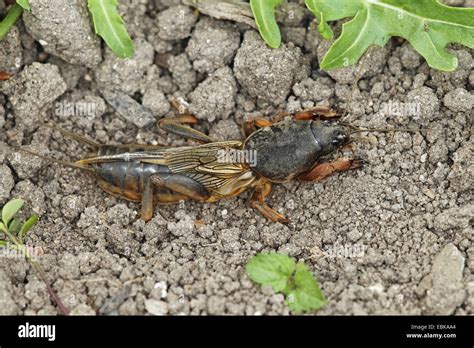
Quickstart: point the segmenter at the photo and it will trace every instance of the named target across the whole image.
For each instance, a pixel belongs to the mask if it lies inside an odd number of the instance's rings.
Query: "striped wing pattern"
[[[243,163],[231,163],[220,161],[219,159],[221,155],[220,151],[225,151],[229,149],[242,149],[242,141],[227,141],[225,142],[218,142],[187,148],[176,148],[166,151],[165,155],[165,162],[172,172],[177,173],[182,173],[192,178],[212,190],[218,190],[228,186],[232,186],[240,176],[248,170]]]
[[[146,150],[141,150],[119,151],[115,153],[106,154],[88,158],[78,161],[77,164],[88,165],[107,162],[127,161],[132,161],[157,164],[167,166],[174,173],[181,173],[197,181],[218,195],[228,195],[238,188],[251,182],[255,179],[252,173],[244,163],[231,163],[220,160],[221,151],[242,149],[242,141],[222,141],[196,146],[169,148],[165,147],[161,148]]]

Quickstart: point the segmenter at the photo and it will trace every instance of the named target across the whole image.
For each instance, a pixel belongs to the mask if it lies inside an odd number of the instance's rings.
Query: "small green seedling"
[[[356,64],[367,49],[374,45],[383,47],[392,36],[402,37],[411,43],[417,52],[423,56],[430,67],[443,71],[454,71],[458,65],[457,58],[446,50],[447,45],[451,43],[458,43],[474,49],[474,8],[459,8],[443,5],[437,0],[426,0],[420,1],[401,0],[305,0],[306,7],[317,17],[319,24],[318,29],[322,37],[329,40],[333,38],[334,34],[327,22],[354,17],[343,25],[342,33],[332,45],[321,62],[321,69],[330,70]],[[275,8],[283,1],[269,0],[251,0],[251,7],[258,27],[262,37],[270,47],[280,47],[280,32],[275,19]]]
[[[308,269],[304,263],[297,263],[287,255],[278,253],[260,253],[251,258],[246,266],[246,271],[251,280],[264,286],[271,286],[273,291],[282,293],[286,295],[286,301],[290,310],[295,313],[313,311],[321,308],[326,304],[326,300],[316,280]]]
[[[134,48],[133,43],[127,31],[123,21],[118,12],[118,4],[117,0],[88,0],[88,7],[91,14],[94,25],[95,31],[98,35],[102,37],[110,49],[120,58],[131,58],[134,54]],[[23,10],[30,11],[29,0],[17,0],[15,4],[10,8],[5,18],[0,24],[0,40],[2,40],[6,34],[22,14]]]
[[[5,204],[1,211],[0,231],[6,234],[15,245],[24,245],[24,238],[29,230],[34,226],[38,220],[38,215],[32,215],[23,225],[18,218],[14,217],[22,207],[24,203],[22,199],[14,199]],[[16,240],[19,243],[15,243]]]
[[[1,211],[0,232],[5,235],[6,239],[2,240],[0,238],[0,247],[10,249],[22,254],[29,263],[35,268],[43,282],[45,283],[49,294],[58,307],[62,314],[68,315],[69,311],[62,303],[57,295],[52,288],[48,281],[45,273],[39,263],[29,251],[24,242],[25,237],[30,229],[38,222],[38,215],[33,215],[23,223],[15,216],[21,209],[24,203],[22,199],[13,199],[4,205]]]

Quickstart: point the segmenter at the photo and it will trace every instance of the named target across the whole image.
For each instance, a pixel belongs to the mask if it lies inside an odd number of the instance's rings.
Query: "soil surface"
[[[278,49],[269,49],[254,29],[245,24],[211,18],[173,0],[120,1],[120,9],[135,45],[135,57],[126,61],[116,58],[93,33],[84,0],[64,1],[54,9],[47,0],[30,0],[31,9],[0,44],[0,70],[13,74],[11,79],[0,83],[0,206],[17,196],[27,201],[21,215],[38,214],[41,220],[28,234],[26,244],[34,249],[53,287],[72,314],[112,315],[117,314],[290,314],[282,296],[252,283],[243,270],[248,259],[259,252],[278,250],[306,263],[318,279],[329,303],[317,314],[474,314],[474,223],[473,50],[452,44],[449,49],[459,58],[459,68],[451,74],[432,70],[407,42],[393,38],[385,48],[372,48],[357,66],[324,73],[317,65],[330,43],[320,38],[313,18],[298,0],[284,5],[280,15],[284,45]],[[65,161],[84,157],[91,149],[42,124],[49,123],[105,144],[149,143],[178,146],[195,144],[157,129],[156,120],[176,113],[169,103],[175,97],[201,120],[196,127],[217,139],[241,139],[240,123],[259,114],[269,118],[282,111],[292,112],[318,105],[329,105],[349,111],[345,120],[361,127],[424,128],[424,132],[364,133],[355,136],[353,147],[333,155],[361,157],[367,163],[362,169],[337,175],[317,184],[293,182],[275,186],[267,203],[292,221],[288,226],[269,222],[245,204],[249,193],[213,204],[190,202],[156,207],[154,218],[148,224],[139,219],[139,205],[104,193],[89,175],[14,150],[15,144]],[[0,314],[58,314],[43,284],[25,260],[3,253],[0,259]],[[474,6],[471,0],[448,1],[455,6]],[[0,0],[0,12],[6,9]]]

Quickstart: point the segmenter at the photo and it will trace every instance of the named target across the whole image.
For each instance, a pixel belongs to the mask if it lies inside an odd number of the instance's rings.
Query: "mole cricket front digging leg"
[[[263,118],[253,118],[255,119],[250,119],[245,121],[242,126],[242,131],[246,139],[249,136],[258,129],[264,127],[266,127],[272,125],[272,122]]]
[[[362,167],[364,162],[360,159],[346,158],[342,158],[329,162],[324,162],[316,165],[308,172],[298,177],[299,180],[306,181],[321,181],[326,178],[330,176],[339,172],[355,169]]]
[[[340,116],[340,113],[334,110],[329,107],[323,106],[318,106],[311,108],[302,110],[292,115],[293,119],[298,120],[311,120],[320,118],[325,119],[335,118]],[[264,127],[270,126],[275,123],[282,121],[286,116],[290,116],[291,114],[286,112],[282,112],[284,113],[277,114],[272,121],[266,119],[261,117],[256,117],[245,121],[242,126],[242,130],[245,137],[249,136],[258,129]]]
[[[331,108],[326,106],[317,106],[312,108],[311,108],[300,111],[294,114],[294,119],[297,120],[310,120],[319,118],[328,119],[337,117],[341,116],[339,115],[341,114]]]

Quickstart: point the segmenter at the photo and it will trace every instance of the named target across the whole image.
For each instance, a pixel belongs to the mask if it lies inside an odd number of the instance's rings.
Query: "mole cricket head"
[[[326,121],[322,121],[317,120],[313,121],[312,120],[311,129],[314,137],[321,147],[321,151],[320,155],[324,156],[336,150],[349,143],[350,139],[350,129],[346,126],[334,122]]]

